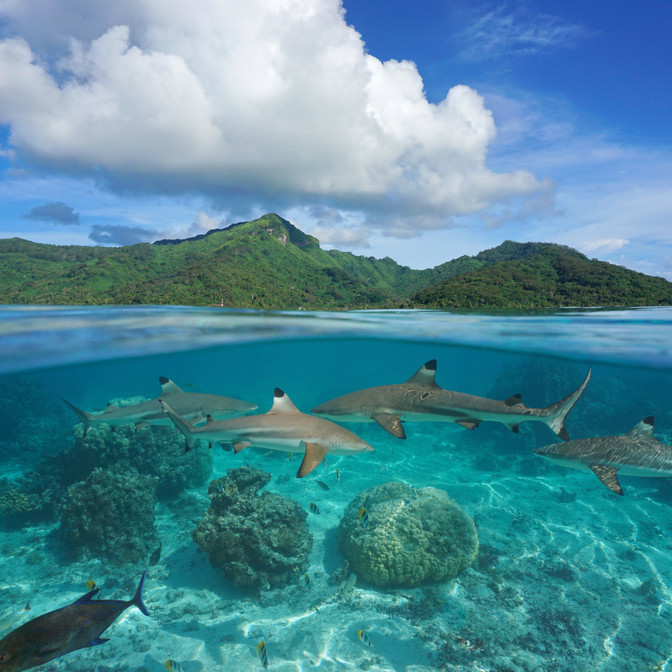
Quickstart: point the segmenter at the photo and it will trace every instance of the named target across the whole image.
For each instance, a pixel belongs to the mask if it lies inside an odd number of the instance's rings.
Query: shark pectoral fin
[[[520,424],[510,425],[510,430],[514,433],[518,433],[520,432],[519,425]]]
[[[385,414],[377,414],[372,416],[372,419],[385,430],[397,438],[402,439],[406,439],[406,435],[399,415]]]
[[[615,493],[622,496],[624,494],[618,480],[616,468],[605,465],[596,464],[594,465],[589,465],[589,467],[606,487]]]
[[[308,443],[304,442],[305,448],[304,457],[297,473],[297,478],[301,478],[312,472],[315,467],[318,466],[325,456],[327,452],[327,448],[322,445],[313,443]]]
[[[514,406],[523,405],[521,393],[518,393],[513,395],[506,399],[504,403],[509,407]]]
[[[253,445],[252,442],[245,440],[237,440],[232,442],[233,449],[236,454],[241,451],[245,448]]]
[[[465,428],[469,430],[472,430],[478,426],[479,422],[475,420],[459,420],[455,422]]]

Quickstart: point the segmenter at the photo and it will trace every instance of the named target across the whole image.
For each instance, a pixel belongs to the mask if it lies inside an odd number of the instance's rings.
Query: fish
[[[90,580],[86,582],[87,589],[90,591],[99,588],[94,580]]]
[[[0,672],[20,672],[37,666],[79,649],[100,645],[107,641],[99,636],[128,608],[135,605],[144,615],[150,615],[142,600],[142,592],[146,574],[146,570],[142,575],[133,598],[127,601],[119,600],[93,600],[94,596],[100,591],[98,587],[90,591],[70,605],[42,615],[25,623],[0,640]]]
[[[310,502],[309,505],[309,511],[314,514],[320,514],[320,510],[316,503]]]
[[[591,470],[607,488],[618,495],[625,495],[618,479],[618,475],[654,477],[672,477],[672,446],[658,441],[653,433],[655,421],[653,416],[647,416],[624,435],[606,436],[573,440],[569,442],[549,445],[534,449],[534,453],[554,463],[577,469]]]
[[[193,446],[201,438],[211,445],[218,442],[231,442],[236,453],[251,445],[272,450],[304,453],[296,478],[301,478],[312,472],[324,458],[327,453],[341,454],[345,455],[373,451],[372,446],[349,430],[335,423],[299,411],[284,391],[275,387],[272,408],[266,413],[217,421],[209,416],[205,425],[196,427],[176,412],[167,400],[161,399],[162,406],[166,414],[186,438],[188,447]]]
[[[304,574],[304,584],[306,588],[306,589],[310,590],[312,585],[311,579],[310,578],[308,574]]]
[[[365,508],[362,507],[359,512],[358,517],[364,529],[365,528],[366,528],[368,524],[369,518],[368,514]]]
[[[209,416],[221,419],[250,413],[258,408],[256,404],[230,397],[211,394],[186,392],[168,378],[160,377],[161,393],[160,398],[167,400],[176,412],[196,424],[204,421]],[[103,413],[96,414],[88,413],[76,407],[67,400],[61,399],[75,414],[84,425],[85,434],[91,426],[105,424],[115,427],[133,423],[138,429],[148,425],[169,425],[170,421],[163,412],[159,398],[156,398],[128,406],[118,406],[109,404]]]
[[[336,478],[337,482],[340,482],[341,479],[340,470],[336,469]]]
[[[427,362],[421,367],[404,383],[373,387],[349,393],[318,405],[310,413],[341,422],[375,422],[389,433],[400,439],[406,439],[406,433],[402,421],[434,421],[453,422],[467,429],[473,429],[484,421],[500,422],[514,432],[518,432],[520,423],[528,421],[539,421],[546,425],[563,440],[570,440],[564,419],[583,393],[591,375],[590,369],[582,384],[565,398],[544,408],[530,408],[524,405],[520,393],[501,401],[443,389],[435,382],[437,363],[435,359]]]
[[[363,644],[368,647],[372,647],[372,644],[366,632],[361,629],[357,631],[358,637]]]
[[[183,672],[183,669],[177,661],[172,659],[168,659],[164,665],[164,668],[170,672]]]
[[[341,597],[345,596],[353,590],[357,580],[357,577],[355,573],[351,573],[349,577],[343,586],[341,590]]]
[[[224,484],[222,479],[218,479],[217,484],[217,489],[220,493],[224,491]]]
[[[268,656],[265,641],[262,640],[258,643],[257,648],[258,655],[263,666],[266,670],[268,667]]]
[[[159,541],[159,545],[152,553],[149,559],[149,565],[152,566],[156,565],[159,561],[161,556],[162,547],[162,543],[163,542]]]
[[[27,611],[30,611],[30,605],[28,602],[23,608],[12,612],[8,614],[0,619],[0,633],[5,632],[11,629],[15,624],[18,621],[24,616]]]
[[[328,485],[322,481],[320,480],[316,480],[315,483],[324,490],[328,490],[327,491],[330,489]]]

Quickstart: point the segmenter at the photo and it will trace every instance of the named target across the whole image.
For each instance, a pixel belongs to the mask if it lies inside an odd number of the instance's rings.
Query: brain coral
[[[229,469],[226,477],[212,482],[209,487],[210,507],[193,534],[194,540],[208,553],[211,563],[220,568],[235,585],[262,589],[280,587],[296,581],[307,569],[312,542],[306,519],[307,515],[297,502],[270,492],[256,493],[260,488],[267,484],[271,476],[261,470],[246,466],[238,469]]]
[[[478,553],[478,538],[474,522],[444,491],[431,487],[415,489],[402,482],[389,482],[363,491],[347,506],[339,526],[338,535],[339,546],[360,578],[375,585],[412,587],[424,583],[436,582],[453,578],[474,561]],[[365,508],[368,515],[368,522],[365,526],[359,518],[360,508]]]

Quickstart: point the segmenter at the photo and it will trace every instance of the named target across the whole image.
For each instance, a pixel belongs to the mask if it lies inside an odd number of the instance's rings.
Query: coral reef
[[[176,497],[185,489],[204,485],[212,472],[213,460],[211,451],[203,444],[185,454],[183,438],[171,428],[159,426],[136,430],[131,424],[114,429],[105,424],[89,428],[84,436],[84,426],[80,424],[74,427],[75,447],[63,458],[69,463],[63,474],[73,482],[83,479],[95,468],[109,468],[135,470],[140,474],[158,477],[157,495],[161,500]]]
[[[78,555],[103,557],[117,564],[142,561],[157,547],[158,539],[155,524],[156,487],[158,479],[131,471],[118,471],[95,469],[85,481],[71,485],[66,491],[57,508],[61,523],[61,536],[68,550]]]
[[[222,569],[227,578],[237,586],[261,589],[281,587],[296,581],[307,569],[312,542],[307,523],[307,513],[294,501],[274,493],[264,492],[258,496],[257,491],[269,482],[271,475],[248,465],[237,469],[229,469],[226,477],[211,482],[209,486],[210,507],[194,532],[192,537],[207,553],[212,564]]]
[[[478,538],[474,523],[444,491],[431,487],[416,489],[402,482],[389,482],[363,491],[347,506],[339,526],[338,535],[339,546],[360,579],[378,586],[411,587],[453,578],[476,559],[478,552]],[[362,508],[366,509],[368,521],[365,525],[358,514]]]
[[[28,491],[19,484],[7,479],[0,479],[0,521],[11,526],[18,526],[38,520],[42,517],[43,510],[48,504],[47,500],[39,495]]]

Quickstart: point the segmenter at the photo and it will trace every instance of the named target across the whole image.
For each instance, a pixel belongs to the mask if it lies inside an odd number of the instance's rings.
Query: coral
[[[237,469],[229,469],[226,477],[211,482],[209,486],[210,507],[194,532],[192,537],[207,553],[212,564],[222,569],[227,578],[238,586],[262,589],[280,587],[296,581],[307,569],[312,542],[307,523],[307,514],[295,501],[267,491],[258,496],[257,491],[269,482],[271,475],[248,465]]]
[[[476,559],[478,552],[478,539],[474,523],[444,491],[431,487],[415,489],[402,482],[389,482],[361,492],[346,508],[338,530],[338,543],[355,572],[361,580],[380,586],[412,587],[425,583],[437,582],[453,578]],[[366,508],[369,522],[364,526],[358,515],[361,508]]]
[[[158,541],[155,525],[156,486],[158,479],[128,471],[115,471],[96,468],[85,481],[71,485],[66,491],[58,507],[61,524],[61,536],[68,550],[75,555],[100,556],[118,564],[143,560],[156,548]]]
[[[183,438],[171,428],[158,426],[136,430],[131,424],[114,429],[107,425],[91,426],[84,437],[83,424],[75,426],[75,446],[64,458],[70,463],[63,473],[72,482],[85,478],[94,468],[109,468],[113,466],[127,470],[132,469],[143,475],[158,477],[157,495],[161,500],[178,496],[183,490],[205,484],[212,471],[213,460],[211,451],[203,444],[185,454]]]
[[[6,479],[0,479],[0,518],[6,523],[19,526],[31,522],[37,521],[44,516],[44,510],[49,503],[46,496],[31,492],[19,483],[13,482]]]

